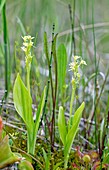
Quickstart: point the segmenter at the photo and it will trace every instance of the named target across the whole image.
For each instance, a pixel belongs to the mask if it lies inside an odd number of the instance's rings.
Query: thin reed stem
[[[76,0],[74,0],[73,9],[73,26],[72,24],[73,31],[75,27],[75,17],[76,5]],[[75,36],[74,30],[73,32],[73,38],[72,36],[74,47],[74,55],[76,55],[76,47]]]
[[[53,150],[54,143],[55,133],[55,103],[56,105],[54,91],[53,86],[53,82],[51,78],[51,83],[52,95],[52,99],[53,111],[51,123],[51,150]],[[53,57],[53,53],[54,43],[54,32],[55,26],[53,23],[53,29],[52,38],[52,42],[51,53],[51,57]]]
[[[7,29],[6,14],[6,2],[3,7],[2,13],[3,19],[3,33],[4,47],[4,51],[5,65],[5,100],[7,98],[8,92],[9,87],[7,86],[9,86],[8,82],[9,84],[8,77],[9,79],[8,68],[8,63],[9,65],[8,60],[8,42],[7,33]]]
[[[80,42],[79,46],[80,52],[80,56],[82,56],[82,32],[81,28],[82,16],[82,0],[80,0],[80,9],[79,7],[80,15],[80,20],[79,24],[80,28]]]
[[[97,122],[96,107],[97,93],[96,89],[97,85],[97,76],[98,68],[96,54],[96,46],[95,35],[94,20],[94,4],[95,0],[92,0],[92,22],[93,28],[92,26],[93,35],[94,49],[94,56],[95,70],[95,75],[96,73],[95,80],[95,89],[94,104],[94,112],[95,126],[95,140],[96,148],[97,150],[97,145],[98,141],[97,136]]]
[[[86,23],[88,26],[89,18],[89,0],[87,0],[86,3],[86,17],[87,15],[86,19]]]
[[[72,11],[70,3],[68,7],[69,7],[70,18],[71,26],[72,33],[71,40],[71,47],[70,60],[73,52],[75,56],[76,52],[76,50],[75,37],[74,26],[75,28],[75,11],[76,1],[74,0],[73,7],[73,19],[72,16]]]

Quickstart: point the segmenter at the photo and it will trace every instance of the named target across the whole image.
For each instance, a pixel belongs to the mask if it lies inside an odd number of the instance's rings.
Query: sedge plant
[[[85,105],[84,101],[80,106],[75,112],[73,116],[72,114],[73,110],[73,106],[75,97],[75,92],[77,87],[78,87],[80,79],[81,76],[79,72],[79,68],[83,65],[86,65],[86,62],[79,56],[74,56],[74,60],[70,65],[70,69],[73,73],[72,80],[71,85],[72,83],[72,91],[70,104],[70,108],[69,119],[67,123],[66,122],[64,112],[64,110],[62,106],[59,107],[58,124],[59,132],[61,140],[64,146],[64,169],[67,169],[67,167],[69,156],[74,139],[78,130],[78,128],[82,114],[83,111],[85,106]]]
[[[20,116],[23,120],[26,126],[27,130],[27,147],[28,153],[34,155],[35,151],[36,136],[37,134],[40,121],[41,115],[43,110],[44,102],[45,104],[45,99],[46,87],[45,87],[43,92],[41,98],[39,105],[37,109],[36,115],[36,119],[34,123],[32,112],[32,101],[30,89],[30,73],[32,57],[33,57],[31,53],[31,49],[33,45],[33,37],[30,36],[30,35],[22,37],[24,41],[23,43],[23,47],[21,47],[25,54],[25,58],[26,74],[27,85],[25,87],[25,85],[22,80],[19,74],[18,72],[18,74],[14,84],[13,95],[14,104],[16,109],[16,110]]]

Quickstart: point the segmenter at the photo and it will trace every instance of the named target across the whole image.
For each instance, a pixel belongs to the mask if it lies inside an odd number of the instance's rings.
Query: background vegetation
[[[83,150],[87,149],[92,150],[99,150],[100,158],[102,157],[104,148],[108,147],[108,142],[109,100],[109,89],[108,85],[109,81],[109,59],[109,9],[109,0],[53,0],[15,0],[17,1],[9,0],[5,1],[1,0],[0,3],[0,73],[0,99],[1,113],[4,117],[5,124],[9,123],[14,125],[18,118],[17,113],[14,118],[15,111],[14,109],[12,96],[13,90],[13,86],[17,73],[19,72],[24,82],[27,82],[25,77],[26,73],[25,68],[25,57],[21,50],[23,36],[28,35],[35,37],[32,53],[34,53],[31,69],[30,83],[31,85],[31,91],[33,102],[33,111],[37,108],[44,87],[47,83],[50,71],[47,64],[46,52],[44,44],[44,32],[47,32],[48,44],[48,50],[50,56],[53,37],[53,33],[58,34],[56,42],[56,53],[59,53],[58,48],[61,43],[65,45],[67,57],[67,67],[66,72],[64,100],[63,101],[58,88],[58,95],[56,103],[56,111],[58,114],[59,106],[63,104],[64,105],[66,118],[69,111],[71,90],[70,83],[73,75],[69,71],[69,64],[73,59],[73,55],[81,56],[86,62],[87,66],[80,70],[82,76],[80,84],[76,92],[76,100],[74,101],[75,109],[84,101],[85,105],[80,125],[80,132],[74,142],[75,146],[79,145]],[[50,119],[52,115],[52,106],[51,102],[52,94],[52,87],[50,92],[48,94],[48,98],[47,111]],[[53,63],[51,68],[53,80],[53,85],[55,85],[55,63]],[[57,132],[57,142],[59,137]],[[10,133],[8,129],[6,133]],[[55,26],[53,31],[53,25]],[[108,149],[105,154],[109,151]]]

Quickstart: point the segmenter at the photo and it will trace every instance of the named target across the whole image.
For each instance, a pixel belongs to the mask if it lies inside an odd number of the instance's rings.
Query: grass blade
[[[6,0],[2,0],[0,3],[0,14],[5,4]]]
[[[3,23],[3,35],[4,47],[4,51],[5,65],[5,99],[7,97],[8,93],[10,80],[9,67],[9,60],[8,56],[9,58],[8,53],[8,41],[7,28],[6,13],[6,2],[4,1],[3,0],[1,4],[2,6],[1,5],[2,9]]]
[[[45,170],[49,170],[50,168],[50,162],[48,157],[44,149],[41,150],[43,150],[43,154],[45,161]]]
[[[24,37],[26,35],[26,31],[22,22],[18,16],[17,18],[17,23],[19,24],[21,31]]]

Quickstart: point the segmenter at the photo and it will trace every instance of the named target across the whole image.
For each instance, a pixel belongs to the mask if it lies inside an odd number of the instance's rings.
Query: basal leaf
[[[65,120],[64,111],[62,106],[60,106],[59,110],[58,121],[58,125],[60,137],[64,146],[65,146],[66,140],[67,131],[66,126]]]
[[[36,138],[39,126],[39,125],[41,118],[42,113],[45,101],[46,87],[45,87],[41,98],[40,103],[38,107],[38,109],[36,115],[36,119],[32,127],[31,126],[31,130],[30,128],[28,129],[27,127],[28,139],[28,144],[27,142],[28,146],[28,153],[30,153],[34,155],[35,150]]]
[[[79,126],[78,122],[79,123],[82,115],[83,109],[84,111],[85,103],[83,101],[82,103],[79,107],[74,114],[72,124],[73,124],[77,123]]]
[[[38,109],[36,115],[36,120],[34,130],[35,128],[35,134],[33,135],[37,134],[38,129],[40,121],[41,116],[43,109],[45,101],[46,92],[46,88],[45,86],[43,93],[41,97],[40,103],[38,107]]]
[[[20,115],[27,126],[28,128],[32,129],[33,124],[32,109],[32,101],[31,96],[30,96],[28,91],[20,77],[20,75],[18,74],[16,79],[15,82],[13,92],[13,97],[14,103],[16,110],[18,113]]]
[[[64,152],[65,157],[66,159],[70,151],[75,137],[77,132],[80,121],[84,107],[85,107],[85,103],[83,102],[79,108],[77,110],[74,115],[73,120],[72,126],[68,133],[66,137],[66,142],[64,150]]]

